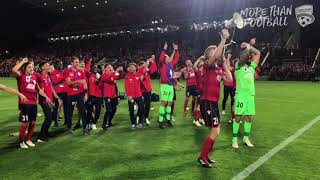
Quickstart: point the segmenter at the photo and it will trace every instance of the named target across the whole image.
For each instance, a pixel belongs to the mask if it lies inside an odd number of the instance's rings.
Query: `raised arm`
[[[227,56],[226,60],[226,64],[229,70],[230,70],[231,72],[232,68],[230,64],[230,62],[232,55],[229,53]],[[224,58],[225,58],[225,57],[224,56]]]
[[[254,60],[257,65],[259,63],[261,54],[260,51],[255,48],[249,44],[245,42],[244,42],[241,44],[241,48],[246,50],[244,50],[242,51],[239,57],[238,66],[242,66],[249,60],[249,56],[253,54],[253,62]]]
[[[20,74],[20,69],[24,64],[28,62],[28,59],[26,58],[24,58],[12,68],[12,72],[14,76],[18,77],[22,74]]]
[[[156,72],[157,70],[157,66],[155,62],[155,56],[153,55],[151,59],[152,60],[149,60],[150,65],[149,69],[149,73],[152,74]]]
[[[229,82],[233,81],[232,75],[229,69],[229,66],[227,64],[228,59],[224,56],[223,57],[223,68],[226,75],[225,76],[224,78],[223,76],[223,81],[225,81]]]
[[[168,48],[167,41],[164,45],[162,52],[160,54],[159,59],[159,63],[164,63],[167,49],[167,46]]]
[[[227,39],[228,39],[230,35],[227,29],[223,29],[221,35],[221,40],[213,56],[208,59],[208,64],[210,65],[214,63],[217,59],[221,58],[224,48],[225,43]]]
[[[258,66],[259,60],[260,62],[261,52],[260,51],[255,48],[256,47],[251,46],[250,50],[249,51],[252,55],[253,53],[253,60]]]
[[[85,66],[85,73],[86,77],[90,77],[91,65],[91,59],[90,59]]]
[[[9,93],[15,95],[19,96],[20,98],[23,102],[27,101],[27,99],[24,95],[20,93],[16,90],[5,85],[1,84],[0,85],[0,89]]]
[[[171,63],[173,66],[177,64],[179,60],[180,56],[179,52],[176,48],[174,57]]]
[[[196,61],[193,66],[197,71],[198,69],[198,65],[201,61],[205,60],[205,57],[204,56],[200,56]]]

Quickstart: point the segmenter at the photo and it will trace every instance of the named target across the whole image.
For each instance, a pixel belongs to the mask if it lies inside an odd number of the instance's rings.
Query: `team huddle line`
[[[115,69],[111,64],[101,66],[92,61],[92,58],[87,59],[86,64],[77,57],[71,57],[71,63],[67,69],[63,69],[63,63],[59,60],[55,61],[52,65],[44,61],[39,64],[39,72],[34,71],[34,63],[24,58],[13,67],[12,72],[17,80],[19,92],[0,84],[0,88],[13,94],[19,95],[19,113],[20,128],[19,133],[20,145],[23,149],[36,146],[32,141],[37,115],[37,103],[39,103],[44,113],[45,118],[37,139],[40,144],[49,140],[49,129],[53,121],[57,127],[60,113],[63,108],[66,130],[73,133],[75,129],[82,128],[83,134],[90,134],[90,130],[97,130],[96,124],[100,116],[102,105],[106,108],[101,129],[105,131],[113,126],[112,121],[117,111],[118,101],[118,92],[117,83],[120,79],[124,79],[124,86],[128,102],[131,129],[144,128],[150,124],[149,118],[152,88],[150,75],[158,71],[160,75],[160,104],[158,122],[161,129],[172,126],[174,106],[176,98],[175,86],[185,87],[179,83],[178,79],[183,75],[186,80],[186,98],[184,104],[184,116],[186,116],[190,96],[192,96],[192,113],[194,117],[193,123],[198,126],[206,125],[210,130],[201,150],[198,160],[203,167],[211,168],[215,161],[208,157],[220,132],[220,115],[218,105],[220,97],[221,80],[224,85],[224,94],[222,111],[224,115],[227,98],[231,95],[231,118],[229,122],[233,124],[233,131],[232,148],[239,148],[238,139],[241,118],[245,117],[243,143],[249,147],[254,147],[249,139],[253,118],[255,114],[255,105],[254,101],[255,93],[254,83],[256,70],[260,59],[260,51],[254,47],[256,38],[252,37],[248,41],[241,44],[241,53],[233,57],[230,53],[225,53],[225,44],[230,35],[227,29],[221,31],[221,40],[218,46],[212,44],[204,51],[204,55],[198,58],[193,64],[191,60],[185,60],[185,67],[175,72],[175,67],[179,60],[180,56],[177,44],[173,43],[173,50],[169,55],[167,42],[165,43],[158,59],[153,55],[145,61],[141,61],[138,65],[134,63],[130,63],[125,72],[124,68],[120,66]],[[72,118],[75,105],[78,110],[79,118],[76,124],[72,129]],[[137,112],[135,115],[135,106],[137,106]]]

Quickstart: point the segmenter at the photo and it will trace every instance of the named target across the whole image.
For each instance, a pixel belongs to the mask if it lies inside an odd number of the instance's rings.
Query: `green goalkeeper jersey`
[[[254,84],[255,78],[254,80],[255,69],[257,66],[258,65],[254,62],[250,62],[252,63],[249,65],[246,64],[240,67],[239,65],[238,67],[238,61],[235,65],[235,69],[236,87],[236,94],[242,96],[250,96],[255,95],[255,88]]]

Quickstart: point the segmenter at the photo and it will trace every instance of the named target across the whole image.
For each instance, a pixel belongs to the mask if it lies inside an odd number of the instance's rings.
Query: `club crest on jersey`
[[[306,27],[308,25],[312,24],[314,22],[315,18],[313,14],[313,5],[304,5],[300,6],[296,8],[295,9],[296,18],[298,22],[302,27]]]
[[[77,75],[80,76],[81,74],[82,73],[78,72]]]
[[[26,82],[30,82],[31,78],[31,76],[26,76]]]

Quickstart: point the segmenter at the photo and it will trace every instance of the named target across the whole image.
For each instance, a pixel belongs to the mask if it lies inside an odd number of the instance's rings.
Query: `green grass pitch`
[[[63,133],[63,127],[51,127],[50,131],[56,132],[57,136],[46,143],[36,145],[36,147],[24,150],[18,148],[18,137],[11,137],[7,135],[18,130],[18,121],[17,98],[0,91],[0,179],[114,179],[222,179],[230,179],[259,158],[320,114],[320,105],[319,84],[314,84],[307,82],[256,82],[256,106],[257,114],[255,118],[251,140],[255,144],[255,148],[250,149],[241,144],[238,150],[231,149],[232,126],[226,123],[229,116],[222,116],[221,133],[215,147],[212,156],[217,162],[213,169],[204,169],[197,164],[197,158],[204,139],[209,131],[204,127],[194,127],[191,116],[183,119],[183,106],[185,91],[177,91],[177,98],[174,128],[162,130],[157,127],[158,111],[159,102],[151,105],[155,108],[151,113],[151,126],[145,129],[130,130],[127,101],[121,101],[114,119],[115,127],[105,132],[98,130],[92,132],[90,136],[84,136],[79,130],[74,134]],[[248,179],[320,179],[320,123],[317,123],[302,135],[278,153],[249,176]],[[16,81],[10,78],[1,78],[0,83],[16,87]],[[36,131],[38,132],[44,116],[38,118]],[[159,90],[159,83],[154,80],[153,85],[156,94]],[[103,110],[98,125],[100,129],[103,116]],[[119,82],[119,88],[123,90],[123,83]],[[40,106],[37,111],[42,113]],[[228,111],[230,106],[228,101]]]

